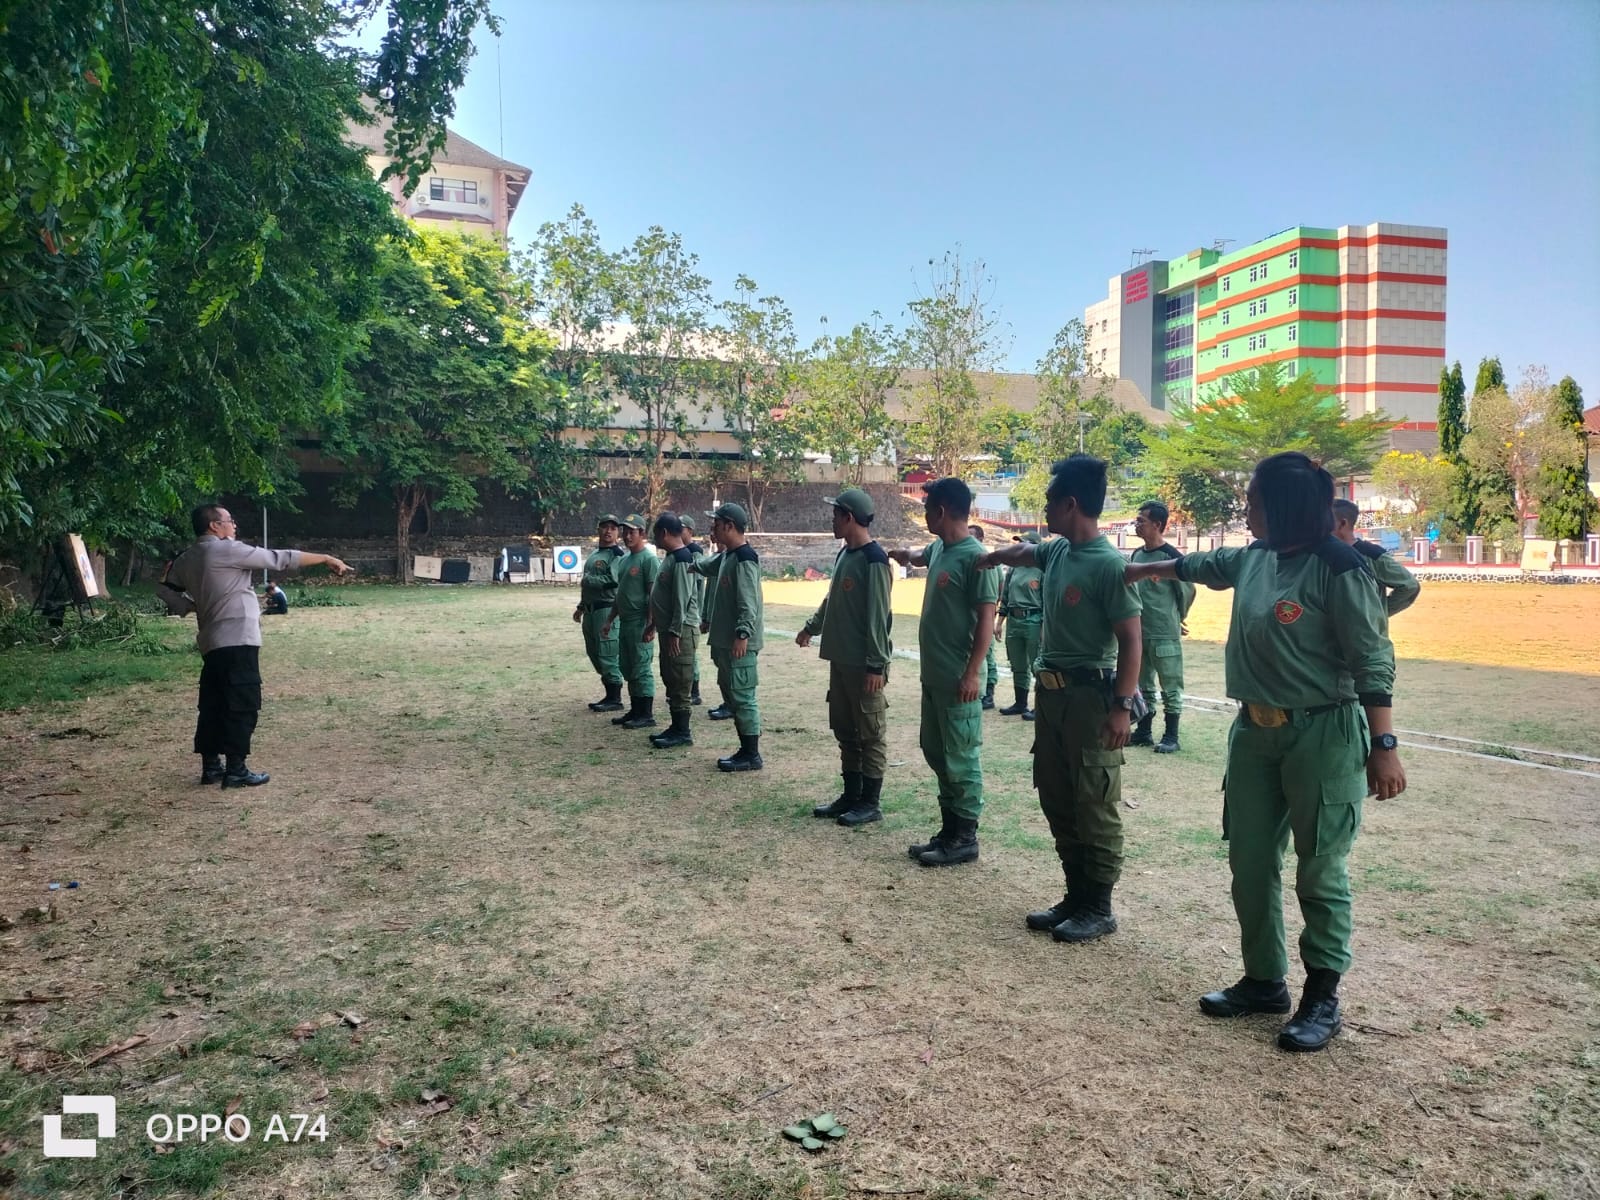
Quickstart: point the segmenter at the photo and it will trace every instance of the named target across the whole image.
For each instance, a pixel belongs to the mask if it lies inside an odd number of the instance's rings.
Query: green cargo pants
[[[1165,713],[1175,715],[1182,713],[1183,673],[1182,643],[1177,640],[1149,640],[1143,642],[1139,686],[1148,707],[1154,712],[1157,702],[1156,687],[1159,678],[1161,708]]]
[[[1034,706],[1036,712],[1033,781],[1039,795],[1039,803],[1051,831],[1069,889],[1074,883],[1115,884],[1121,876],[1124,842],[1121,813],[1120,772],[1124,752],[1102,747],[1099,730],[1109,710],[1109,690],[1101,686],[1069,683],[1066,688],[1052,689],[1040,684]]]
[[[1292,833],[1297,862],[1296,891],[1305,925],[1298,944],[1306,968],[1347,972],[1351,964],[1351,893],[1346,861],[1361,822],[1370,739],[1364,712],[1353,702],[1319,714],[1295,713],[1288,724],[1275,728],[1258,728],[1242,712],[1230,730],[1225,784],[1224,835],[1228,841],[1234,906],[1239,923],[1245,974],[1263,980],[1284,978],[1288,965],[1283,913],[1281,871],[1283,853]]]
[[[995,641],[991,636],[985,659],[985,678],[986,690],[992,692],[997,684],[999,676],[996,654]]]
[[[642,636],[647,623],[644,615],[634,617],[619,617],[614,627],[618,629],[618,649],[620,670],[627,683],[631,699],[653,698],[655,694],[654,674],[652,669],[655,655],[655,644],[642,642]]]
[[[922,688],[920,727],[920,745],[926,761],[938,779],[938,797],[941,810],[949,808],[956,816],[978,821],[983,807],[983,785],[980,753],[982,741],[982,710],[979,701],[961,702],[956,699],[953,688],[943,689],[937,696],[925,684]]]
[[[582,628],[586,652],[591,663],[605,684],[621,684],[624,680],[619,665],[618,634],[614,625],[610,636],[603,635],[601,631],[612,609],[609,604],[585,612],[582,616]]]
[[[887,669],[884,676],[884,687],[871,695],[866,692],[865,685],[868,675],[862,668],[831,663],[827,698],[830,727],[840,746],[841,771],[859,772],[867,778],[880,779],[885,775],[887,763]]]
[[[1024,692],[1031,688],[1033,664],[1037,657],[1040,642],[1041,622],[1037,621],[1028,622],[1008,617],[1005,628],[1005,647],[1015,687]]]
[[[666,654],[664,637],[658,631],[657,638],[662,644],[660,659],[660,671],[670,713],[675,717],[691,713],[691,699],[695,676],[694,667],[697,656],[698,634],[692,631],[680,638],[679,654],[674,657]]]
[[[758,736],[761,732],[761,720],[757,698],[758,678],[758,651],[747,652],[742,659],[734,659],[730,650],[713,648],[710,653],[717,672],[718,684],[734,714],[735,729],[740,736]]]

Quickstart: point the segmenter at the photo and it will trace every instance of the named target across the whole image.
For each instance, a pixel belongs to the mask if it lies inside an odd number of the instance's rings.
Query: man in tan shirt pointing
[[[198,623],[197,644],[203,656],[194,751],[202,756],[202,783],[220,782],[223,788],[257,786],[268,782],[269,775],[251,771],[246,762],[261,703],[260,651],[260,603],[251,584],[253,570],[290,571],[323,564],[341,575],[352,569],[335,556],[292,550],[268,550],[235,541],[236,526],[229,512],[219,505],[201,505],[190,515],[197,541],[174,561],[163,583],[169,590],[184,594],[178,612],[195,611]]]

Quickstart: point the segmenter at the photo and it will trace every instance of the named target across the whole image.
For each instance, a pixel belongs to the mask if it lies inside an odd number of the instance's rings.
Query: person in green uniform
[[[661,675],[671,716],[671,727],[649,739],[658,749],[694,745],[690,729],[691,702],[699,620],[699,585],[701,578],[692,570],[698,556],[689,548],[687,531],[678,516],[669,512],[660,514],[653,525],[654,544],[666,554],[650,595],[649,620],[643,636],[645,643],[659,638]]]
[[[723,548],[718,540],[714,524],[707,538],[714,552],[697,560],[696,571],[702,578],[704,585],[701,597],[701,634],[708,639],[716,596],[716,589],[713,585],[720,572],[720,564]],[[721,698],[717,706],[709,710],[706,715],[710,721],[732,720],[734,715],[725,674],[718,670],[716,677]],[[713,651],[713,666],[716,667],[716,657]]]
[[[1276,1040],[1287,1051],[1322,1049],[1342,1028],[1337,986],[1351,965],[1351,893],[1346,860],[1360,825],[1364,796],[1392,799],[1407,787],[1390,714],[1396,666],[1382,600],[1367,558],[1332,535],[1333,478],[1304,455],[1287,451],[1264,459],[1256,467],[1247,490],[1247,524],[1256,542],[1126,568],[1129,581],[1169,577],[1233,590],[1231,625],[1225,649],[1226,691],[1241,706],[1228,737],[1223,819],[1245,975],[1237,983],[1200,998],[1202,1012],[1219,1017],[1290,1011],[1281,876],[1282,854],[1291,837],[1297,859],[1296,890],[1304,926],[1298,945],[1307,975],[1299,1006]]]
[[[617,582],[614,570],[626,553],[618,544],[620,532],[618,520],[612,513],[600,517],[597,526],[597,548],[585,562],[580,584],[580,598],[572,619],[581,625],[587,655],[603,684],[605,693],[601,700],[589,703],[590,710],[598,713],[622,711],[621,693],[623,678],[619,665],[618,643],[615,634],[601,634],[615,601]]]
[[[1002,715],[1019,715],[1026,723],[1035,720],[1035,712],[1028,704],[1033,664],[1038,652],[1042,618],[1042,572],[1037,566],[1012,566],[1004,573],[995,631],[996,641],[1003,637],[1014,685],[1015,703],[999,710]],[[1014,537],[1011,541],[1037,546],[1042,541],[1038,533],[1031,531]]]
[[[1180,750],[1179,731],[1182,710],[1183,654],[1181,638],[1186,631],[1185,620],[1197,594],[1194,584],[1173,580],[1147,579],[1139,585],[1143,644],[1139,684],[1148,712],[1139,722],[1128,744],[1135,746],[1154,746],[1156,753],[1174,753]],[[1180,552],[1164,540],[1170,512],[1160,500],[1141,504],[1135,519],[1135,533],[1144,543],[1130,555],[1133,562],[1161,561],[1181,557]],[[1165,728],[1159,744],[1154,742],[1152,731],[1158,681]]]
[[[921,689],[920,742],[923,755],[936,777],[942,824],[931,840],[908,847],[909,857],[927,867],[950,866],[979,859],[978,831],[983,806],[981,693],[979,679],[993,631],[999,592],[998,573],[980,568],[982,548],[967,527],[973,493],[960,478],[946,477],[923,487],[925,524],[935,539],[920,551],[895,550],[889,556],[906,567],[927,567],[919,630]]]
[[[985,688],[980,700],[982,710],[987,711],[995,708],[994,692],[998,682],[999,674],[996,655],[996,644],[999,639],[997,630],[990,640],[985,662]],[[969,533],[979,542],[981,548],[984,541],[984,531],[980,525],[970,524],[968,528]]]
[[[653,674],[654,645],[644,638],[649,616],[649,598],[661,568],[660,561],[646,537],[646,521],[636,513],[628,516],[620,523],[627,556],[616,564],[617,595],[602,631],[609,637],[612,627],[618,627],[619,665],[628,685],[630,705],[624,716],[612,719],[614,724],[630,729],[654,727],[657,723],[653,715],[655,688]]]
[[[685,544],[693,555],[696,561],[705,556],[704,548],[695,541],[695,525],[692,517],[687,514],[677,514],[686,534]],[[691,695],[691,705],[696,706],[701,705],[700,683],[701,679],[697,647],[693,664],[693,679]],[[697,588],[697,608],[703,613],[709,581],[707,577],[693,572],[691,577]]]
[[[1133,716],[1142,706],[1138,691],[1142,639],[1139,598],[1123,581],[1124,557],[1098,530],[1107,488],[1107,464],[1081,453],[1055,463],[1045,497],[1048,530],[1061,536],[1037,546],[1022,542],[987,556],[985,561],[1007,566],[1034,565],[1043,569],[1043,621],[1037,667],[1036,726],[1033,777],[1067,885],[1061,901],[1024,918],[1029,929],[1051,931],[1054,940],[1076,943],[1100,938],[1118,929],[1111,898],[1124,862],[1120,770]]]
[[[892,654],[890,601],[893,573],[887,553],[870,533],[876,507],[869,493],[853,487],[832,498],[832,533],[844,543],[836,558],[826,597],[795,638],[797,646],[807,647],[816,634],[822,634],[820,657],[830,663],[827,697],[830,727],[839,745],[843,791],[833,802],[813,808],[813,817],[834,818],[839,825],[854,826],[882,820],[880,798],[887,761],[887,677]]]
[[[1340,498],[1333,501],[1332,508],[1335,522],[1334,536],[1351,546],[1368,559],[1369,566],[1380,587],[1387,616],[1391,617],[1411,606],[1420,595],[1421,585],[1416,576],[1377,544],[1355,536],[1355,526],[1360,516],[1360,509],[1354,502]]]
[[[759,771],[765,765],[760,753],[761,718],[757,701],[758,657],[763,643],[764,617],[759,557],[745,536],[749,521],[747,510],[735,503],[723,503],[710,513],[714,539],[723,551],[714,559],[703,559],[695,570],[708,575],[714,571],[708,639],[713,663],[717,668],[719,684],[730,700],[741,749],[717,761],[718,769],[727,772]]]

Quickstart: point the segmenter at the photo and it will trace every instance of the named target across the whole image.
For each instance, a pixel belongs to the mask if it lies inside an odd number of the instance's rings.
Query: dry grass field
[[[931,778],[917,751],[915,663],[897,663],[890,686],[893,739],[885,823],[850,832],[808,817],[838,783],[816,655],[774,636],[762,658],[766,772],[719,776],[712,761],[735,743],[729,724],[695,721],[696,747],[662,753],[583,707],[597,692],[570,616],[570,591],[351,588],[356,607],[297,610],[271,626],[263,660],[268,698],[255,759],[273,783],[242,794],[193,783],[191,679],[155,682],[0,715],[0,1187],[19,1197],[210,1195],[250,1198],[454,1196],[595,1198],[1092,1197],[1581,1197],[1600,1188],[1600,780],[1502,760],[1408,751],[1409,792],[1369,809],[1351,864],[1357,887],[1357,965],[1345,984],[1348,1029],[1327,1054],[1291,1058],[1272,1048],[1273,1020],[1207,1021],[1194,997],[1240,974],[1218,820],[1224,718],[1195,712],[1176,757],[1130,751],[1124,786],[1130,853],[1115,938],[1070,948],[1025,932],[1021,913],[1059,894],[1059,876],[1029,782],[1029,725],[987,715],[983,860],[955,871],[920,870],[903,853],[934,821]],[[1400,725],[1517,746],[1598,754],[1600,588],[1437,585],[1397,621]],[[42,1159],[40,1121],[66,1093],[116,1095],[119,1133],[91,1160]],[[248,1115],[252,1138],[159,1150],[144,1135],[151,1114]],[[1203,593],[1190,646],[1191,691],[1220,698],[1225,598]],[[782,1127],[827,1110],[850,1131],[814,1157],[780,1137]],[[262,1141],[273,1113],[326,1116],[326,1141]],[[768,626],[795,630],[816,587],[771,585]],[[900,586],[895,641],[915,646],[915,586]],[[42,918],[48,880],[80,880]]]

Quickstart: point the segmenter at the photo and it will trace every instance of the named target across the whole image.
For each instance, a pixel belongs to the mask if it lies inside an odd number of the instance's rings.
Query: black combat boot
[[[913,860],[918,860],[921,854],[938,848],[950,834],[954,815],[942,799],[940,804],[941,824],[937,832],[926,843],[912,844],[908,846],[908,856]]]
[[[671,724],[668,729],[658,734],[651,735],[649,740],[654,747],[663,749],[694,745],[690,728],[690,714],[686,712],[672,714]]]
[[[202,770],[199,782],[203,785],[207,785],[220,783],[225,773],[225,767],[221,755],[208,755],[202,757]]]
[[[1149,712],[1138,723],[1127,744],[1131,746],[1154,746],[1152,727],[1155,713]]]
[[[987,687],[981,698],[981,708],[985,711],[991,710],[995,708],[994,692],[994,685],[990,683]]]
[[[1293,1016],[1278,1034],[1277,1043],[1281,1049],[1297,1052],[1312,1052],[1323,1048],[1342,1030],[1342,1019],[1337,989],[1341,974],[1327,969],[1310,969],[1307,974],[1306,984],[1300,1003]]]
[[[1236,984],[1202,996],[1199,1001],[1202,1012],[1209,1016],[1227,1018],[1256,1014],[1282,1014],[1291,1011],[1291,997],[1283,979],[1261,980],[1244,975]]]
[[[1020,716],[1028,711],[1028,689],[1018,687],[1014,689],[1015,697],[1014,703],[999,710],[1001,715],[1010,716]]]
[[[1155,748],[1156,753],[1168,754],[1178,752],[1181,748],[1178,734],[1180,719],[1180,714],[1167,712],[1164,716],[1164,733],[1159,743]]]
[[[1081,899],[1069,880],[1062,898],[1059,902],[1045,909],[1028,913],[1024,921],[1029,929],[1044,932],[1050,931],[1076,913],[1081,903]]]
[[[978,820],[952,815],[948,833],[931,848],[918,855],[918,861],[922,866],[933,867],[957,865],[977,861],[979,857]]]
[[[1025,722],[1034,722],[1036,714],[1034,708],[1027,708],[1021,715],[1021,719]]]
[[[634,703],[635,707],[631,716],[627,717],[620,722],[621,727],[625,729],[639,729],[656,727],[657,723],[653,715],[654,696],[637,699]]]
[[[1110,904],[1114,885],[1085,882],[1082,886],[1082,896],[1078,909],[1052,930],[1053,940],[1072,943],[1094,940],[1115,932],[1118,926]]]
[[[764,763],[759,751],[760,735],[740,735],[740,749],[731,756],[720,758],[717,763],[718,769],[725,772],[759,771],[763,769]]]
[[[713,721],[719,721],[733,719],[734,713],[726,696],[716,707],[708,710],[707,717]]]
[[[881,791],[883,782],[882,778],[871,778],[863,777],[860,795],[854,806],[838,815],[837,824],[849,827],[857,826],[882,820],[882,814],[880,804]]]
[[[268,783],[270,776],[266,773],[253,772],[249,769],[243,756],[229,755],[221,781],[222,789],[259,786]]]
[[[857,771],[842,771],[843,789],[839,797],[827,804],[815,806],[812,811],[813,818],[836,818],[846,811],[854,807],[861,795],[863,780],[862,772]]]
[[[690,703],[694,706],[699,706],[703,703],[701,695],[699,682],[695,681],[692,686]]]
[[[622,711],[624,707],[621,699],[622,687],[621,683],[604,682],[605,694],[601,700],[589,703],[588,707],[592,711],[598,713]]]

